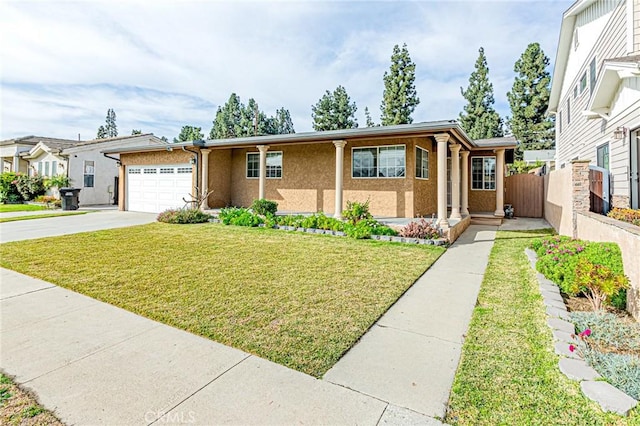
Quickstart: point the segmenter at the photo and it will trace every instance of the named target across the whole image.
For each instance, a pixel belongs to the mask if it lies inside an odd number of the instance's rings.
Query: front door
[[[630,172],[629,176],[630,180],[630,205],[632,209],[640,209],[640,186],[639,182],[640,178],[640,173],[639,169],[640,161],[640,130],[636,130],[631,133]]]

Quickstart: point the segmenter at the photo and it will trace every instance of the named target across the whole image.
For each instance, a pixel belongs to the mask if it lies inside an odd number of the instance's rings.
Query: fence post
[[[572,222],[573,238],[578,238],[577,219],[578,212],[588,212],[590,208],[590,197],[589,174],[589,160],[575,160],[571,162],[572,166]]]

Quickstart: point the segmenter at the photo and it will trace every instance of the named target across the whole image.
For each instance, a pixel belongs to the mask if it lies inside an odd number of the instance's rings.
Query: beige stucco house
[[[611,177],[611,202],[614,207],[625,207],[640,208],[639,168],[640,152],[640,0],[578,0],[563,15],[559,42],[552,84],[549,112],[556,115],[556,168],[569,167],[572,160],[587,160],[593,165],[609,170]]]
[[[62,147],[70,146],[79,142],[72,140],[51,138],[38,136],[26,136],[22,137],[0,141],[0,157],[2,161],[2,172],[17,172],[29,174],[33,171],[30,168],[30,162],[26,157],[28,153],[38,147],[39,151],[44,146],[47,150],[56,151]],[[54,158],[55,155],[44,161],[49,161],[49,172],[45,175],[50,176],[62,173],[66,169],[59,170],[58,166],[63,163],[60,158]],[[56,161],[55,165],[50,162]],[[40,174],[45,174],[43,170]]]
[[[383,217],[397,217],[436,216],[443,228],[475,211],[497,217],[503,217],[505,152],[512,153],[515,143],[511,140],[472,141],[455,121],[440,121],[405,125],[203,141],[168,145],[164,147],[146,146],[105,150],[106,155],[120,154],[120,209],[156,212],[173,207],[183,207],[195,192],[209,193],[205,207],[248,206],[256,199],[263,198],[277,201],[281,211],[302,212],[322,211],[339,217],[348,200],[369,201],[372,214]]]

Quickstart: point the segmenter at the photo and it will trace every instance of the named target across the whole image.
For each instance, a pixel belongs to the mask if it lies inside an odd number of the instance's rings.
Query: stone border
[[[447,244],[447,240],[443,238],[433,239],[428,239],[408,238],[395,236],[379,235],[371,235],[371,240],[386,241],[391,242],[411,244],[431,245],[440,246],[444,246]],[[275,225],[272,229],[297,232],[316,234],[330,235],[334,236],[345,237],[345,233],[341,231],[326,230],[311,228],[307,228]],[[215,218],[208,220],[213,223],[222,223],[220,219]],[[257,227],[265,227],[263,223]]]
[[[554,342],[555,353],[561,357],[558,364],[561,372],[570,379],[580,382],[580,386],[584,395],[598,403],[603,410],[625,416],[639,403],[635,399],[603,380],[601,376],[580,357],[577,353],[569,351],[569,345],[577,343],[575,339],[575,325],[569,321],[570,318],[558,286],[536,271],[537,254],[532,250],[526,247],[525,252],[536,274],[539,285],[539,289],[546,307],[547,319],[547,325],[551,328]]]

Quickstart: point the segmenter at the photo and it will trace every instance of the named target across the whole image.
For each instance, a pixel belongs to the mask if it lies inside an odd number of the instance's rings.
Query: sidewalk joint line
[[[0,298],[0,302],[3,301],[22,296],[46,290],[57,287],[56,285],[52,284],[48,287],[45,287],[19,294],[2,298]]]
[[[413,334],[424,337],[436,339],[445,342],[458,345],[462,345],[463,343],[450,340],[440,337],[432,335],[425,334],[409,330],[402,329],[397,327],[385,325],[377,323],[377,326],[382,328],[386,328],[394,330],[408,333]]]
[[[380,416],[376,422],[376,426],[378,426],[380,423],[390,404],[388,402],[387,404],[382,412]]]

